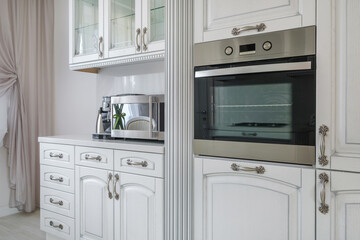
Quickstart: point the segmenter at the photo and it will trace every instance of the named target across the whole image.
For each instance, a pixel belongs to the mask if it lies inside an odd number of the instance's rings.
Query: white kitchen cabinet
[[[165,48],[165,0],[70,0],[70,41],[70,69],[77,69],[103,66],[149,60],[163,57]]]
[[[101,240],[113,240],[113,217],[114,212],[113,201],[112,181],[113,177],[113,173],[110,171],[92,168],[76,166],[76,192],[75,196],[76,202],[76,239],[79,240],[84,239],[88,240],[92,239]]]
[[[164,203],[163,186],[164,184],[163,179],[141,176],[133,174],[119,173],[115,173],[114,178],[114,182],[116,182],[116,192],[114,193],[115,201],[114,210],[115,215],[114,220],[115,240],[164,240],[164,216],[163,207]]]
[[[281,30],[315,25],[315,14],[316,0],[259,0],[255,1],[251,0],[225,0],[221,1],[213,0],[196,0],[194,3],[194,42],[196,43],[216,40],[230,38],[237,36],[267,32],[277,31]],[[260,31],[254,30],[245,30],[249,26],[257,26]],[[233,34],[234,27],[237,30],[244,30],[237,35]],[[266,28],[261,28],[260,24],[264,24]]]
[[[317,129],[325,125],[326,134],[323,138],[320,133],[317,138],[317,167],[320,168],[360,172],[360,109],[359,107],[360,97],[359,93],[360,85],[359,77],[360,73],[359,62],[360,50],[358,42],[360,37],[360,31],[359,27],[360,21],[360,2],[357,0],[318,0],[317,25],[317,97]]]
[[[360,239],[360,230],[359,226],[360,222],[360,173],[351,173],[332,171],[317,170],[317,240],[356,240]]]
[[[224,239],[231,240],[243,239],[260,240],[308,240],[315,239],[315,170],[308,168],[281,166],[259,162],[231,161],[223,159],[201,158],[195,158],[194,169],[194,216],[193,239],[200,240],[220,240]]]

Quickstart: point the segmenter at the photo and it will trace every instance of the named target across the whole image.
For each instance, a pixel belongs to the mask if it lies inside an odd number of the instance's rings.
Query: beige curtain
[[[51,130],[51,111],[51,86],[53,71],[53,0],[0,0],[0,97],[9,93],[8,124],[8,132],[3,143],[8,149],[8,165],[10,169],[10,185],[11,191],[10,206],[29,212],[35,210],[37,197],[39,190],[39,162],[37,136],[49,134]]]

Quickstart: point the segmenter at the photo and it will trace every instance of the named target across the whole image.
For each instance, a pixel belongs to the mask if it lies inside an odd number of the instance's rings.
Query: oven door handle
[[[270,72],[287,71],[306,70],[310,70],[311,68],[311,61],[308,61],[304,62],[297,62],[283,63],[269,64],[257,65],[237,67],[227,68],[208,70],[196,71],[195,74],[195,78],[213,77],[220,76],[237,75],[241,74],[258,73]]]

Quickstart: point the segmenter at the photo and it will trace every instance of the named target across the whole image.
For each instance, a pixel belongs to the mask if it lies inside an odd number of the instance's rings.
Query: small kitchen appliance
[[[254,35],[203,43],[195,44],[194,51],[195,78],[194,85],[194,153],[200,155],[241,158],[246,159],[313,165],[315,160],[316,80],[315,51],[315,26]]]
[[[129,94],[125,95],[111,96],[111,136],[115,138],[128,138],[154,140],[164,140],[164,123],[165,119],[164,108],[164,95],[138,95]]]
[[[109,96],[104,96],[102,100],[102,103],[100,108],[99,109],[96,123],[96,127],[95,134],[93,134],[93,138],[101,139],[106,138],[111,138],[111,97]]]

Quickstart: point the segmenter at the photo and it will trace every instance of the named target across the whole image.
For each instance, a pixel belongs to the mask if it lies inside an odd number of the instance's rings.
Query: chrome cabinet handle
[[[63,230],[63,225],[62,224],[56,225],[55,226],[53,221],[50,221],[50,226],[54,228],[58,228],[62,230]]]
[[[247,26],[240,28],[233,28],[231,34],[232,32],[232,35],[236,36],[240,34],[241,32],[246,31],[253,30],[257,30],[259,32],[264,31],[266,29],[266,25],[263,23],[258,24],[260,25],[252,26]]]
[[[329,162],[326,155],[325,154],[325,138],[329,129],[326,125],[321,125],[319,129],[319,134],[321,135],[320,152],[320,156],[318,157],[319,163],[320,165],[324,166],[328,165]]]
[[[92,156],[88,154],[86,154],[85,157],[86,160],[96,160],[100,162],[102,159],[102,157],[98,155],[99,156]]]
[[[50,175],[50,180],[54,181],[63,182],[63,177],[56,178],[52,175]]]
[[[253,137],[257,136],[257,133],[247,133],[243,132],[242,135],[245,136],[255,136]]]
[[[102,58],[103,56],[103,51],[101,51],[101,46],[103,42],[103,37],[100,37],[99,40],[98,50],[99,52],[99,57]]]
[[[55,205],[63,206],[63,201],[59,201],[55,202],[53,198],[50,198],[50,203],[54,204]]]
[[[138,39],[141,31],[140,28],[137,28],[136,31],[136,51],[139,52],[141,47],[140,46],[138,42]]]
[[[231,169],[234,171],[254,171],[259,174],[264,174],[265,172],[265,168],[263,166],[259,166],[254,168],[247,167],[243,167],[235,163],[234,163],[231,165]]]
[[[109,200],[110,199],[114,198],[113,197],[113,196],[110,190],[110,183],[112,179],[112,174],[110,173],[109,172],[107,186]]]
[[[135,166],[139,166],[146,167],[148,166],[148,162],[146,161],[136,162],[129,159],[128,158],[127,163],[128,165]]]
[[[119,180],[119,176],[117,173],[115,176],[114,190],[113,190],[115,195],[115,199],[118,200],[119,200],[119,195],[116,190],[116,185]]]
[[[142,40],[143,44],[143,50],[145,51],[149,50],[148,49],[147,45],[145,41],[145,36],[147,32],[148,28],[147,30],[147,27],[144,27],[143,30]]]
[[[325,173],[321,173],[319,176],[320,181],[323,186],[322,191],[321,189],[320,196],[321,202],[319,207],[319,211],[323,214],[327,214],[329,210],[329,206],[330,205],[326,204],[326,185],[329,181],[329,176]]]
[[[53,158],[58,158],[62,159],[63,158],[63,154],[61,153],[57,154],[52,152],[50,152],[49,156]]]

